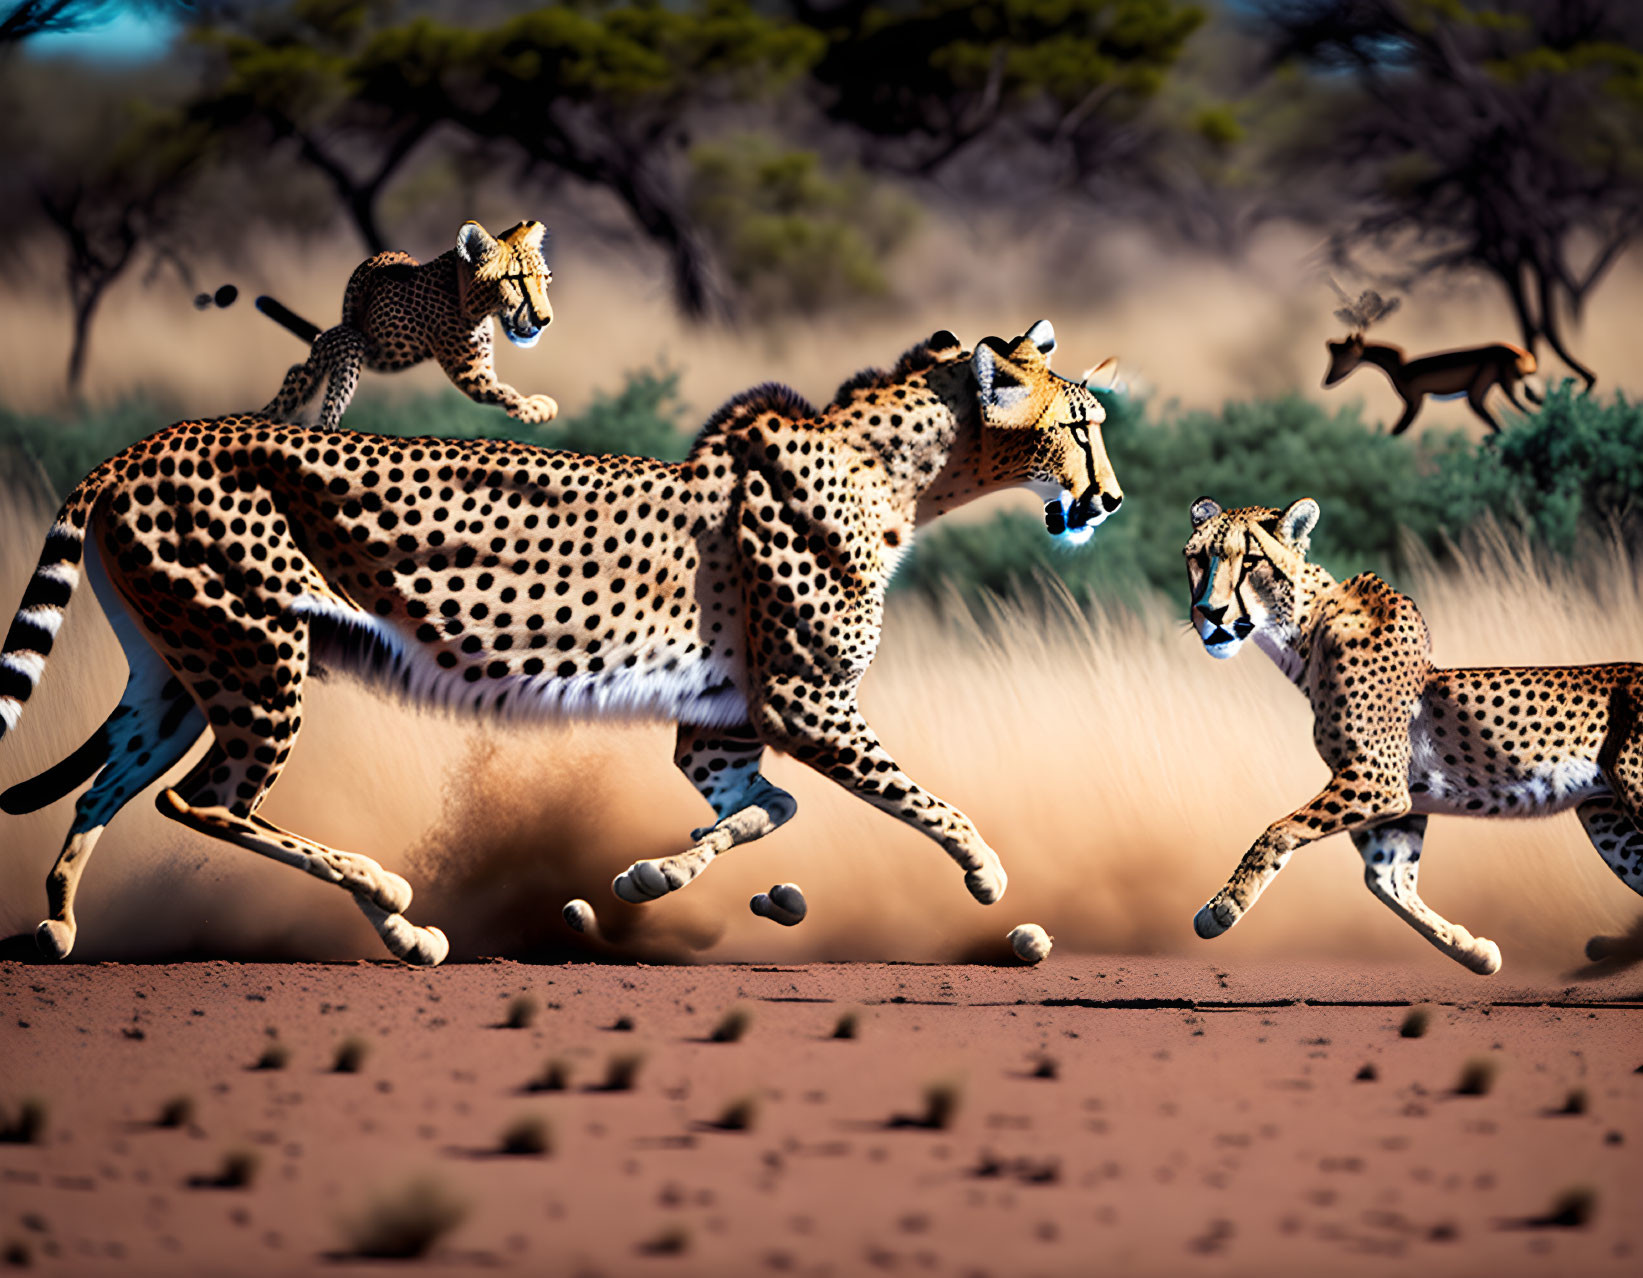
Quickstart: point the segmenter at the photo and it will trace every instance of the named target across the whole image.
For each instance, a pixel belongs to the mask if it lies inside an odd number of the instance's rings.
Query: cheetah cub
[[[455,386],[476,403],[501,405],[510,416],[527,423],[547,422],[558,414],[557,401],[545,395],[525,396],[497,378],[494,367],[494,328],[498,323],[510,342],[525,349],[534,346],[553,317],[547,293],[552,276],[541,249],[547,230],[540,222],[526,221],[494,238],[478,223],[470,220],[458,231],[455,247],[424,265],[400,250],[377,254],[355,269],[345,290],[340,324],[323,332],[270,297],[259,297],[257,307],[313,346],[307,362],[291,367],[277,396],[259,414],[265,418],[289,422],[325,387],[317,429],[334,430],[348,406],[363,370],[397,372],[432,358],[437,360]]]
[[[1225,511],[1206,496],[1189,508],[1194,531],[1186,545],[1192,624],[1211,656],[1230,658],[1251,638],[1308,697],[1315,713],[1314,743],[1333,775],[1317,797],[1267,827],[1219,892],[1195,915],[1195,931],[1205,939],[1221,935],[1244,915],[1298,847],[1345,830],[1362,857],[1368,889],[1441,951],[1478,974],[1494,974],[1502,963],[1497,945],[1436,914],[1417,895],[1417,876],[1428,815],[1541,816],[1573,808],[1600,854],[1626,885],[1643,895],[1643,667],[1635,663],[1561,667],[1441,669],[1431,663],[1428,631],[1415,603],[1371,573],[1338,582],[1306,556],[1320,506],[1301,498],[1282,512],[1264,507]],[[1607,950],[1606,938],[1593,938],[1587,953],[1597,959]]]

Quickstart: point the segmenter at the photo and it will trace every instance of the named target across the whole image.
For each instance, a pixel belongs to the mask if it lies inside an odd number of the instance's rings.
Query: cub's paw
[[[796,884],[786,883],[773,886],[768,893],[761,893],[751,898],[750,907],[754,914],[786,926],[795,926],[804,920],[807,914],[807,904],[800,888]]]
[[[525,397],[517,409],[509,411],[511,416],[528,423],[537,423],[549,421],[558,415],[559,407],[555,399],[546,395],[538,394]]]
[[[1458,956],[1463,965],[1478,975],[1487,976],[1494,975],[1502,965],[1502,959],[1498,946],[1486,938],[1473,938],[1470,948],[1465,954]]]
[[[413,927],[415,938],[414,946],[398,957],[409,964],[417,966],[437,966],[447,958],[450,948],[449,942],[442,930],[436,927]]]

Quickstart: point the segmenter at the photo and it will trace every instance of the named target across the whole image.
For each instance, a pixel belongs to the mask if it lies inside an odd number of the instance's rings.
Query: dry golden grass
[[[771,779],[798,796],[800,816],[770,839],[727,856],[686,892],[640,909],[613,900],[607,885],[632,860],[675,852],[705,815],[695,791],[672,769],[670,727],[576,724],[500,729],[405,709],[340,678],[313,685],[302,741],[264,813],[311,837],[374,856],[408,876],[417,890],[412,917],[447,928],[458,955],[585,945],[561,925],[558,904],[575,895],[598,901],[606,938],[629,954],[668,959],[707,951],[714,959],[950,959],[996,951],[1002,923],[1031,918],[1079,951],[1192,953],[1220,963],[1251,955],[1368,956],[1447,965],[1362,888],[1360,863],[1343,837],[1304,849],[1236,931],[1211,944],[1195,939],[1189,921],[1265,825],[1311,796],[1327,774],[1311,748],[1307,703],[1253,648],[1231,663],[1214,662],[1165,611],[1001,608],[988,628],[896,598],[862,702],[870,719],[913,777],[966,810],[1000,853],[1010,875],[1009,920],[969,900],[956,868],[933,845],[783,756],[769,761]],[[187,953],[302,957],[381,956],[376,940],[342,892],[162,820],[146,795],[128,805],[105,837],[82,883],[78,958]],[[1625,932],[1640,904],[1603,866],[1571,813],[1540,821],[1433,819],[1421,887],[1434,908],[1501,944],[1509,973],[1575,966],[1590,934]],[[1643,658],[1643,591],[1636,564],[1618,549],[1590,556],[1574,576],[1499,537],[1458,570],[1418,567],[1412,583],[1445,664],[1577,663]],[[80,592],[40,691],[0,750],[0,786],[34,774],[70,751],[116,702],[124,665],[89,591]],[[6,823],[0,871],[0,934],[31,929],[44,912],[43,881],[70,820],[69,802]],[[19,599],[50,514],[16,478],[0,501],[0,614]],[[804,926],[779,930],[748,912],[747,899],[775,879],[801,882],[812,904]]]
[[[664,362],[681,369],[683,393],[698,421],[730,395],[764,380],[783,380],[821,402],[856,368],[886,365],[912,341],[944,327],[970,342],[990,333],[1012,335],[1044,315],[1056,322],[1066,366],[1081,368],[1115,353],[1130,384],[1193,407],[1217,407],[1225,398],[1277,394],[1297,387],[1318,398],[1364,399],[1371,420],[1393,421],[1402,407],[1385,379],[1367,370],[1332,393],[1321,390],[1325,338],[1341,336],[1313,236],[1290,228],[1268,230],[1237,260],[1152,243],[1139,233],[1103,229],[1092,239],[1090,221],[1042,211],[1026,237],[1017,223],[982,217],[959,224],[936,215],[892,268],[900,302],[851,313],[795,317],[742,330],[688,324],[676,314],[664,285],[665,265],[648,252],[617,251],[565,226],[553,295],[556,319],[541,345],[527,352],[500,345],[499,372],[522,390],[549,392],[571,414],[595,391],[616,389],[625,371]],[[242,296],[230,310],[195,311],[191,292],[167,272],[146,286],[137,271],[108,293],[93,336],[84,391],[96,403],[139,389],[155,392],[204,416],[266,404],[303,348],[250,305],[255,294],[268,291],[317,324],[335,323],[347,275],[366,255],[344,234],[302,242],[272,235],[246,246],[243,265],[226,269],[203,255],[193,263],[202,286],[233,280]],[[38,268],[0,288],[0,383],[12,408],[45,408],[61,401],[70,325],[59,281],[57,242],[45,240],[26,251]],[[1516,337],[1506,302],[1488,287],[1435,285],[1414,295],[1374,336],[1418,352]],[[1631,319],[1643,281],[1643,255],[1624,259],[1597,293],[1573,342],[1609,386],[1642,391],[1631,349]],[[441,387],[444,375],[429,365],[391,377],[366,374],[365,393]],[[1481,429],[1462,403],[1428,403],[1420,422]],[[449,247],[444,241],[416,237],[398,245],[425,260]]]

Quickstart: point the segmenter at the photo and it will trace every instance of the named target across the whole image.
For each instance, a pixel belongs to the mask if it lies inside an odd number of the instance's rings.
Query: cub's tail
[[[255,302],[256,309],[276,322],[306,343],[311,345],[322,331],[318,326],[300,317],[280,302],[268,295],[259,295]]]
[[[18,724],[24,704],[36,689],[64,618],[65,609],[81,577],[81,566],[90,514],[112,473],[111,464],[105,462],[84,479],[67,498],[47,536],[38,563],[0,651],[0,740]]]

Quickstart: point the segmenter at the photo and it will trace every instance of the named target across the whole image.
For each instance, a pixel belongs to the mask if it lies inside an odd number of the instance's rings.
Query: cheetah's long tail
[[[86,533],[90,515],[110,475],[112,466],[107,461],[94,470],[69,495],[47,535],[38,563],[0,651],[0,740],[18,724],[24,704],[37,687],[63,621],[64,611],[80,580]]]
[[[317,339],[322,330],[316,325],[297,315],[283,304],[268,295],[259,295],[255,302],[256,309],[276,322],[310,346]]]

